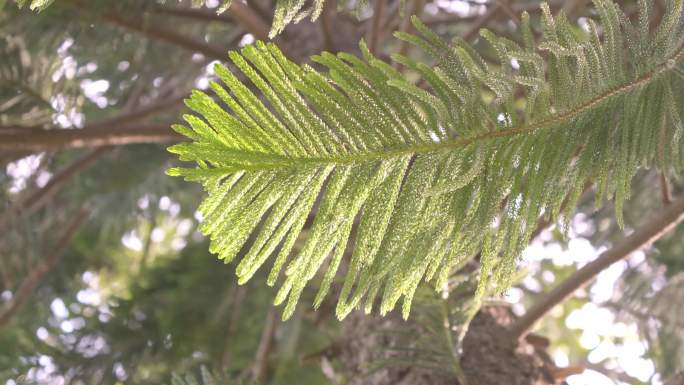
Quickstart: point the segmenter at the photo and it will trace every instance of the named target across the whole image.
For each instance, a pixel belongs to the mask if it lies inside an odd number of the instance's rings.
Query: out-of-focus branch
[[[269,360],[273,345],[273,339],[278,321],[274,307],[270,307],[268,313],[263,331],[260,340],[252,369],[252,378],[254,383],[259,384],[266,384],[269,373]]]
[[[256,38],[260,40],[268,40],[268,35],[270,28],[269,24],[254,10],[246,4],[240,1],[234,1],[231,5],[227,12],[248,32],[252,34]]]
[[[0,151],[24,151],[33,152],[52,151],[72,148],[88,148],[104,146],[113,146],[143,143],[164,143],[180,141],[182,137],[170,129],[167,125],[152,124],[131,125],[114,129],[107,127],[86,127],[82,129],[59,129],[43,130],[39,132],[29,132],[25,134],[7,135],[1,135]]]
[[[113,128],[139,121],[146,118],[153,116],[158,113],[168,110],[176,108],[182,105],[183,100],[187,97],[187,93],[180,93],[182,94],[173,95],[164,99],[146,105],[141,108],[93,123],[88,125],[88,129],[101,128]],[[131,98],[132,103],[136,103],[139,98]]]
[[[218,22],[232,24],[236,21],[226,13],[220,14],[210,10],[191,8],[185,8],[164,6],[160,6],[154,9],[155,13],[179,17],[189,19],[194,19],[203,22]]]
[[[335,10],[337,6],[337,0],[327,0],[324,5],[322,13],[320,17],[320,22],[321,28],[323,35],[323,42],[324,50],[331,52],[337,52],[336,42],[334,36],[333,26],[335,14]]]
[[[575,291],[587,285],[602,271],[614,263],[627,257],[637,250],[649,245],[660,238],[671,230],[684,219],[684,198],[680,198],[661,211],[643,225],[610,249],[601,254],[598,258],[578,270],[538,301],[520,318],[511,326],[511,334],[516,339],[524,337],[540,319],[546,315],[553,307],[569,298]]]
[[[89,214],[88,209],[82,209],[71,222],[62,236],[51,250],[47,257],[35,265],[18,287],[9,303],[0,313],[0,328],[6,325],[18,312],[26,303],[40,284],[42,283],[46,275],[54,269],[75,235],[78,229],[87,218]]]
[[[385,5],[387,0],[376,0],[374,8],[374,12],[371,21],[371,26],[369,39],[369,48],[370,52],[377,56],[378,46],[381,40],[382,29],[380,27],[382,21],[384,17]]]
[[[223,47],[207,43],[201,40],[186,36],[173,30],[154,23],[147,23],[140,18],[129,18],[115,12],[109,12],[102,16],[103,20],[107,22],[125,29],[138,32],[152,38],[181,47],[188,50],[201,53],[207,57],[216,60],[225,60],[227,50]]]
[[[501,2],[496,2],[488,8],[486,12],[476,19],[469,28],[467,32],[463,36],[464,41],[470,41],[474,40],[477,36],[481,28],[482,28],[491,20],[496,17],[499,12],[503,9]]]
[[[667,206],[668,205],[672,202],[672,198],[670,190],[670,185],[668,180],[664,172],[660,172],[659,176],[661,188],[661,197],[663,205]]]
[[[405,16],[401,23],[400,31],[406,33],[410,33],[413,29],[410,16],[413,15],[420,17],[423,8],[424,0],[412,0],[412,7],[410,13]],[[399,49],[398,53],[402,55],[406,55],[409,49],[410,43],[406,41],[402,41]]]

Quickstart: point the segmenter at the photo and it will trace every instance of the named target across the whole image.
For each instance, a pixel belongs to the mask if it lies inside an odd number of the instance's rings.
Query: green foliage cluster
[[[381,313],[389,312],[403,296],[403,315],[408,317],[412,296],[422,279],[441,289],[451,271],[478,255],[481,267],[476,299],[491,290],[502,291],[509,285],[519,255],[542,217],[554,219],[575,206],[587,182],[597,184],[597,204],[614,198],[619,223],[623,203],[630,193],[630,181],[639,168],[654,166],[683,172],[682,122],[684,89],[682,1],[668,1],[664,18],[652,31],[649,25],[650,5],[641,1],[639,19],[633,24],[613,2],[595,1],[600,24],[589,19],[585,33],[577,33],[563,14],[554,19],[547,6],[543,6],[542,41],[535,46],[528,14],[521,16],[521,43],[482,30],[481,34],[499,59],[496,65],[487,62],[462,39],[447,44],[416,19],[412,20],[420,35],[397,33],[397,37],[418,46],[435,59],[433,67],[398,54],[392,60],[422,77],[415,85],[393,67],[371,55],[362,42],[363,60],[352,55],[324,53],[312,59],[329,70],[322,72],[290,62],[274,45],[260,43],[229,54],[234,64],[261,93],[262,100],[222,64],[214,69],[224,84],[210,84],[219,101],[197,90],[186,103],[197,115],[185,115],[186,124],[173,127],[192,141],[170,147],[183,161],[196,161],[198,168],[172,168],[168,174],[203,183],[209,195],[199,208],[205,217],[200,229],[212,239],[210,250],[227,262],[241,256],[237,271],[241,283],[251,278],[272,254],[276,256],[267,284],[275,284],[282,269],[285,276],[275,303],[287,302],[283,317],[290,317],[307,282],[320,270],[326,270],[314,306],[318,306],[329,290],[347,249],[353,249],[336,308],[340,319],[364,300],[369,312],[379,296]],[[291,252],[306,222],[312,222],[302,249]]]

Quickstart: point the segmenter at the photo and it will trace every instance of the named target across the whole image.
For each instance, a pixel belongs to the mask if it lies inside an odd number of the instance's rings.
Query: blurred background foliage
[[[355,314],[343,323],[335,320],[333,303],[324,303],[317,312],[303,306],[285,323],[270,302],[274,294],[261,275],[239,287],[232,269],[208,253],[206,241],[195,229],[201,218],[194,210],[204,192],[163,172],[175,162],[164,148],[174,138],[164,131],[185,111],[181,101],[193,87],[205,88],[213,75],[210,63],[224,60],[227,51],[267,36],[275,0],[236,2],[226,14],[216,15],[217,1],[206,1],[204,8],[192,8],[189,1],[84,1],[57,1],[39,14],[0,0],[0,365],[0,384],[275,384],[445,384],[457,377],[459,353],[456,345],[472,285],[472,265],[456,273],[443,293],[421,292],[410,321]],[[655,246],[603,272],[595,284],[553,311],[537,331],[550,341],[549,353],[558,366],[575,365],[590,369],[596,376],[568,378],[569,384],[659,383],[683,368],[684,307],[675,305],[684,301],[684,230],[682,226]],[[359,38],[366,38],[381,58],[407,48],[391,37],[391,31],[410,29],[405,17],[413,12],[447,39],[460,36],[472,42],[485,57],[493,55],[475,34],[481,26],[509,36],[521,11],[538,12],[538,1],[432,0],[405,1],[391,0],[346,5],[335,14],[336,3],[329,0],[320,19],[291,25],[274,40],[288,56],[301,63],[320,50],[357,52]],[[504,304],[519,314],[540,295],[625,234],[615,226],[610,206],[596,211],[590,188],[569,224],[568,236],[550,223],[522,256],[520,282],[502,299],[492,299],[491,304]],[[627,231],[662,206],[668,195],[681,195],[684,189],[678,176],[645,172],[636,179],[625,217]],[[578,28],[595,14],[586,1],[549,2],[554,12],[565,12]],[[83,142],[60,142],[54,134],[74,133]],[[305,293],[304,303],[311,303],[315,287]],[[629,16],[636,4],[621,2]],[[96,142],[113,136],[121,142]],[[656,0],[656,18],[663,4]]]

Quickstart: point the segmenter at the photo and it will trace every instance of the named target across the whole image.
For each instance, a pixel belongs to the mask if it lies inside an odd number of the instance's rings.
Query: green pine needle
[[[228,262],[240,255],[237,274],[243,284],[271,257],[274,261],[268,283],[283,279],[275,303],[286,302],[283,318],[291,316],[306,284],[324,270],[315,305],[319,306],[343,264],[346,271],[338,297],[337,314],[341,319],[364,300],[369,311],[378,300],[381,313],[389,312],[403,298],[403,315],[408,316],[411,300],[421,280],[431,281],[440,291],[453,269],[479,254],[481,269],[476,298],[506,289],[515,273],[517,259],[543,215],[555,219],[575,205],[585,184],[592,181],[598,188],[598,200],[615,199],[618,212],[629,195],[630,181],[639,168],[655,165],[682,173],[682,136],[684,107],[682,1],[670,1],[661,25],[652,32],[642,26],[633,26],[615,4],[603,0],[595,2],[602,26],[593,25],[584,37],[563,16],[552,18],[547,6],[543,6],[543,41],[534,47],[527,14],[522,17],[523,46],[484,30],[482,34],[500,60],[498,67],[487,63],[462,40],[449,45],[414,18],[419,35],[396,34],[433,55],[437,65],[429,66],[398,55],[393,59],[422,76],[427,90],[409,82],[400,72],[372,56],[362,42],[363,60],[352,55],[324,53],[312,59],[329,70],[323,73],[287,60],[276,46],[259,42],[229,55],[234,64],[261,94],[255,94],[222,64],[215,69],[223,84],[211,83],[215,99],[196,90],[186,103],[195,113],[173,128],[192,140],[169,148],[183,160],[197,162],[197,168],[172,168],[168,174],[203,183],[209,195],[199,208],[204,217],[200,230],[211,238],[210,250]],[[522,93],[526,100],[523,113],[516,102]],[[301,245],[296,243],[307,223],[307,234]]]

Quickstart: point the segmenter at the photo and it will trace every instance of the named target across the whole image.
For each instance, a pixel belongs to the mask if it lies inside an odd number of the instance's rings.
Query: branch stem
[[[585,286],[594,280],[599,273],[614,263],[626,258],[634,252],[653,243],[671,230],[678,224],[684,220],[684,197],[672,203],[639,228],[610,249],[601,254],[598,258],[579,269],[535,304],[520,318],[511,326],[511,334],[516,339],[524,338],[539,320],[545,316],[553,307],[565,301],[577,290]]]
[[[43,281],[46,275],[53,270],[71,242],[78,229],[88,217],[89,211],[83,208],[71,222],[62,236],[54,246],[49,255],[34,266],[15,292],[12,299],[6,307],[0,313],[0,328],[6,325],[12,319],[31,297],[34,292]]]
[[[82,129],[59,129],[43,130],[39,132],[31,131],[26,133],[11,135],[1,135],[0,151],[24,151],[33,152],[52,151],[66,149],[147,143],[160,143],[177,142],[183,138],[167,126],[154,124],[155,125],[134,125],[113,129],[108,126],[102,127],[86,127]]]

